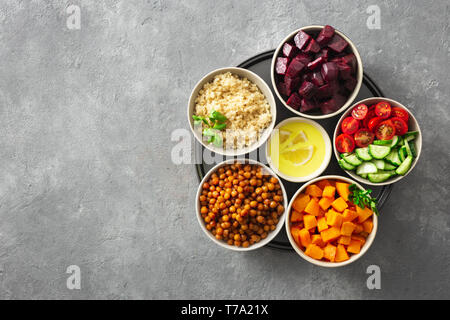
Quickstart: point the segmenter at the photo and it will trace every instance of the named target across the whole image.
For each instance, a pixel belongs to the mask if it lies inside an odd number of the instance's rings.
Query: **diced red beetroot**
[[[302,98],[301,103],[300,112],[305,112],[310,111],[318,107],[312,100],[308,100],[304,98]]]
[[[344,87],[351,92],[353,92],[356,86],[357,82],[357,80],[353,77],[349,77],[351,78],[346,79],[344,83]]]
[[[319,52],[315,55],[315,57],[316,59],[320,57],[324,57],[324,58],[327,62],[329,58],[329,53],[330,49],[328,48],[324,48]]]
[[[343,79],[347,79],[351,77],[351,67],[348,65],[342,62],[336,64],[338,68],[339,72],[339,76]]]
[[[319,71],[312,73],[311,78],[311,82],[314,83],[315,86],[319,87],[323,85],[324,83],[324,81],[321,75],[320,71]]]
[[[332,38],[334,34],[334,28],[328,25],[326,25],[321,31],[317,37],[316,40],[319,45],[322,46],[326,45]]]
[[[335,102],[334,108],[335,106],[335,111],[337,111],[339,109],[346,103],[347,99],[346,97],[338,93],[332,96],[334,97],[332,98]]]
[[[311,82],[307,81],[304,81],[300,87],[298,93],[302,96],[306,98],[311,98],[314,94],[316,90],[316,89],[315,85]]]
[[[313,70],[317,68],[322,65],[322,64],[326,62],[325,58],[324,57],[320,57],[307,64],[308,69]]]
[[[320,108],[323,114],[327,114],[332,113],[336,111],[334,108],[335,104],[335,101],[332,99],[328,99],[330,100],[325,101],[320,104]]]
[[[290,43],[285,43],[282,50],[284,55],[285,56],[289,58],[293,58],[298,51],[298,48],[294,45]]]
[[[298,49],[300,49],[300,50],[304,48],[311,36],[306,33],[302,31],[299,31],[294,37],[294,41]]]
[[[323,78],[327,83],[336,79],[338,75],[338,69],[335,63],[333,62],[328,62],[323,64],[322,65],[321,70],[321,74]]]
[[[304,64],[297,59],[293,59],[289,65],[286,72],[286,76],[293,77],[297,77],[301,71],[305,66]]]
[[[341,52],[348,46],[348,43],[341,37],[337,34],[334,34],[333,38],[331,40],[328,44],[328,47],[335,51],[336,52],[340,53]]]
[[[311,57],[307,54],[303,53],[299,53],[294,59],[295,59],[299,60],[302,64],[306,65],[311,61]]]
[[[298,77],[293,78],[286,76],[284,80],[285,85],[286,89],[287,96],[290,96],[292,92],[296,91],[296,89],[298,86],[300,82],[300,78]]]
[[[333,93],[333,87],[328,83],[327,83],[320,87],[319,87],[316,93],[315,97],[318,99],[325,99],[331,97]]]
[[[307,46],[304,50],[304,52],[309,53],[316,53],[320,51],[320,47],[314,39],[311,39],[311,40]]]
[[[290,96],[287,93],[286,84],[283,82],[278,82],[277,84],[277,88],[279,93],[285,96]]]
[[[294,92],[289,98],[286,103],[293,108],[297,110],[301,107],[301,100],[300,96],[296,93]]]
[[[284,75],[286,74],[286,71],[288,67],[289,62],[289,58],[285,57],[278,57],[276,60],[275,70],[277,74]]]
[[[341,58],[340,58],[342,62],[350,66],[351,67],[351,71],[354,72],[356,71],[357,63],[356,57],[353,53],[349,53],[351,54],[346,55]]]
[[[308,72],[305,72],[304,74],[303,72],[300,78],[302,83],[305,81],[311,81],[312,73]]]

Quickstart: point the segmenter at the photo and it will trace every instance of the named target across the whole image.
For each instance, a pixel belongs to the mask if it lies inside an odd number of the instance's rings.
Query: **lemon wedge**
[[[300,166],[305,164],[312,158],[314,150],[314,146],[310,145],[305,147],[300,147],[296,149],[292,150],[285,151],[281,154],[286,160],[291,162],[295,166]]]
[[[279,131],[279,143],[282,144],[288,140],[292,133],[292,132],[288,130],[283,129]]]
[[[286,151],[296,149],[302,145],[306,144],[308,141],[306,134],[301,130],[300,130],[296,133],[291,133],[288,139],[287,139],[281,143],[281,139],[280,142],[280,150],[282,151]],[[281,134],[281,129],[280,132]]]

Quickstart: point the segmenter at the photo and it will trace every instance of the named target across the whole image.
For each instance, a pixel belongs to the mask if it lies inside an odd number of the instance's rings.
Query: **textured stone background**
[[[85,0],[63,1],[11,1],[0,4],[0,298],[229,298],[310,299],[333,298],[450,298],[449,149],[449,1],[282,1],[103,1]],[[194,194],[198,182],[193,166],[176,166],[170,161],[171,133],[176,128],[187,128],[185,109],[190,90],[204,74],[218,67],[235,65],[255,54],[273,48],[293,29],[310,24],[330,24],[345,32],[358,46],[367,73],[371,75],[388,96],[401,101],[411,108],[421,125],[424,143],[421,159],[413,172],[394,187],[391,197],[381,215],[379,230],[375,242],[365,257],[348,267],[332,270],[314,267],[293,254],[264,248],[250,253],[239,254],[218,248],[202,234],[194,215]],[[380,265],[382,272],[382,290],[366,289],[366,267],[372,264]],[[66,267],[79,264],[82,274],[82,289],[70,291],[66,287]],[[81,30],[69,30],[66,26],[68,4],[81,6]],[[381,30],[368,30],[366,7],[376,3],[381,9]]]

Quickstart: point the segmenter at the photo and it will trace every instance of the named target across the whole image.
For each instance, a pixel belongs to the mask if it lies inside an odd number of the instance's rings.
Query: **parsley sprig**
[[[372,198],[370,194],[372,191],[371,189],[363,190],[359,189],[357,185],[352,183],[349,187],[350,192],[351,192],[350,196],[350,200],[356,205],[363,209],[366,207],[368,207],[374,212],[378,215],[378,211],[376,207],[377,202],[377,198]]]
[[[193,115],[194,123],[195,127],[204,124],[205,127],[202,132],[203,136],[207,137],[208,143],[212,143],[218,147],[223,147],[223,140],[222,135],[220,131],[224,130],[226,128],[226,124],[227,118],[221,113],[217,111],[213,110],[208,118],[201,116]]]

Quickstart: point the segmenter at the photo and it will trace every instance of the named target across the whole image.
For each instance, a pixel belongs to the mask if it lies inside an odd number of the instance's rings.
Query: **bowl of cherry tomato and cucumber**
[[[408,174],[415,166],[420,156],[422,144],[422,136],[418,122],[409,110],[402,104],[394,100],[381,97],[372,97],[358,102],[351,106],[341,117],[334,131],[334,153],[341,168],[357,181],[370,185],[386,185],[397,182]]]

